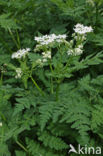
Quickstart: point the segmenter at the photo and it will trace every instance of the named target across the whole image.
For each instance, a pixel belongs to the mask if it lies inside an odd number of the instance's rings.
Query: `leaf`
[[[11,14],[9,12],[8,14],[4,14],[0,15],[0,23],[1,27],[7,30],[10,29],[16,29],[20,28],[16,23],[16,22],[17,21],[12,18],[10,18]]]
[[[23,151],[15,151],[16,156],[26,156],[26,152],[25,154]]]

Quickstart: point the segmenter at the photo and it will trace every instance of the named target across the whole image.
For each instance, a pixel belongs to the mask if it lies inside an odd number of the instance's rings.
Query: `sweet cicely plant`
[[[84,63],[79,61],[80,57],[80,56],[83,52],[83,47],[86,42],[86,37],[87,33],[93,32],[93,31],[92,27],[84,26],[81,24],[77,24],[74,28],[74,32],[72,35],[72,40],[68,41],[67,37],[65,34],[61,35],[51,34],[33,38],[37,43],[33,53],[31,52],[30,48],[22,49],[21,49],[16,52],[12,54],[12,59],[17,59],[19,63],[19,67],[15,67],[14,65],[8,65],[13,69],[14,69],[16,73],[15,78],[17,79],[21,79],[26,89],[28,87],[27,83],[29,78],[30,78],[41,94],[44,95],[44,93],[35,80],[35,71],[43,68],[46,70],[46,76],[49,81],[50,81],[49,92],[52,94],[56,93],[56,100],[58,100],[59,87],[62,82],[65,78],[69,78],[74,74],[72,73],[82,68],[84,68],[86,62]]]

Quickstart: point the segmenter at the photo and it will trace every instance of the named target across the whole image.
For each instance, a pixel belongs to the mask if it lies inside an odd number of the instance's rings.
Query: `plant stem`
[[[20,48],[12,32],[9,28],[8,30],[9,32],[12,38],[12,39],[16,45],[18,49]]]
[[[53,81],[53,78],[51,76],[51,91],[52,95],[54,91]]]
[[[3,126],[2,128],[1,126],[1,138],[0,142],[2,145],[3,142],[4,130]]]
[[[96,10],[96,17],[95,26],[97,30],[98,20],[98,4],[96,2],[95,6]]]
[[[50,64],[49,64],[51,72],[53,72],[53,67],[52,69],[51,61]]]
[[[54,89],[53,84],[53,79],[51,75],[51,92],[53,95],[54,90],[53,87]],[[51,72],[52,73],[53,73],[53,69],[51,63],[51,61],[49,64]]]
[[[42,95],[44,96],[44,92],[42,90],[38,85],[35,80],[34,80],[32,76],[31,75],[31,79],[33,83],[41,94]]]
[[[3,113],[0,112],[0,114],[1,118],[5,121],[7,121],[6,118]]]
[[[21,47],[19,34],[17,30],[16,29],[17,39],[19,47],[20,48]]]
[[[15,142],[24,150],[24,151],[28,153],[28,150],[18,141]]]
[[[1,72],[0,84],[1,86],[3,82],[3,73]]]

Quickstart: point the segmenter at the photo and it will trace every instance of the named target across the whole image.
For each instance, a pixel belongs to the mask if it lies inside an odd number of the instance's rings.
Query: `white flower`
[[[74,54],[75,56],[80,55],[84,52],[83,51],[82,49],[78,47],[79,48],[75,48],[74,50]]]
[[[47,62],[49,58],[50,60],[51,58],[51,51],[44,51],[46,52],[42,52],[42,59],[37,59],[36,62],[38,65],[43,66],[43,63]]]
[[[62,35],[60,35],[56,36],[56,39],[66,39],[66,34]]]
[[[69,49],[67,52],[68,55],[73,55],[74,51],[73,49]]]
[[[42,60],[41,59],[37,59],[36,62],[38,64],[42,63]]]
[[[43,63],[41,59],[37,59],[36,61],[37,65],[42,66],[43,66]]]
[[[16,74],[18,74],[14,77],[17,79],[17,78],[21,78],[22,74],[22,72],[21,68],[17,68],[16,70]]]
[[[49,51],[44,52],[42,53],[43,57],[43,58],[47,58],[51,59],[51,52]]]
[[[51,59],[51,51],[45,51],[47,52],[42,52],[43,58],[43,62],[47,62],[48,59]]]
[[[86,0],[86,2],[94,7],[95,5],[94,1],[92,0]]]
[[[0,122],[0,127],[2,127],[2,122]]]
[[[71,39],[70,44],[73,45],[74,41],[72,40]]]
[[[77,45],[79,46],[73,49],[69,49],[67,52],[68,55],[73,55],[74,56],[81,55],[83,52],[83,45],[81,44],[79,45]]]
[[[47,59],[44,58],[43,61],[44,63],[47,62]]]
[[[83,44],[81,44],[77,46],[79,47],[77,48],[82,49],[83,48]]]
[[[82,41],[86,40],[86,38],[84,34],[81,39]]]
[[[65,38],[66,40],[66,35],[65,34],[63,35],[59,35],[51,34],[49,35],[45,35],[41,37],[35,37],[34,40],[35,40],[41,45],[47,45],[54,42],[54,41],[58,42],[62,42]]]
[[[19,59],[23,57],[24,59],[25,57],[28,53],[30,50],[30,48],[25,48],[27,49],[21,49],[16,52],[12,54],[12,59],[17,58],[15,59]]]
[[[90,33],[88,32],[93,32],[93,30],[91,26],[90,27],[86,26],[84,26],[81,24],[77,24],[74,29],[75,33],[83,35],[82,34]]]

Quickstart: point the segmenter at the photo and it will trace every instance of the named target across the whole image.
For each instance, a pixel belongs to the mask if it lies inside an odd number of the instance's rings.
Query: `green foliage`
[[[16,152],[16,156],[26,156],[26,154],[24,152],[20,151],[16,151],[15,154]]]
[[[27,147],[30,153],[31,155],[32,153],[32,156],[36,155],[37,156],[41,155],[50,156],[54,155],[55,156],[60,156],[58,155],[60,154],[56,154],[54,151],[54,153],[50,150],[46,150],[46,149],[36,142],[32,140],[29,140],[28,137],[26,143],[27,141]],[[61,156],[61,153],[60,155]]]
[[[94,132],[99,130],[101,125],[102,128],[103,119],[102,115],[103,111],[101,108],[101,106],[97,106],[99,105],[95,106],[95,108],[92,113],[92,125],[91,126],[94,131]]]
[[[38,139],[43,142],[44,146],[48,147],[46,146],[48,146],[52,149],[59,150],[67,149],[68,148],[68,144],[67,146],[66,143],[62,141],[63,140],[59,138],[51,135],[47,132],[45,131],[41,134],[42,133],[37,134],[39,135]]]
[[[94,0],[90,2],[86,0],[13,0],[0,0],[0,156],[67,156],[71,144],[77,149],[78,143],[82,146],[86,145],[95,147],[102,146],[103,142],[103,136],[102,132],[103,128],[103,63],[103,4],[103,0]],[[58,35],[66,34],[67,38],[61,43],[54,43],[49,45],[39,47],[34,40],[34,36],[42,36],[48,34],[54,34]],[[86,40],[81,41],[80,39],[76,40],[76,33],[73,38],[74,26],[78,23],[89,26],[92,26],[94,32],[85,36]],[[30,47],[31,49],[28,55],[21,59],[11,59],[12,54],[20,49],[26,48]],[[83,46],[83,54],[77,56],[67,55],[67,50],[74,49],[81,43]],[[47,62],[41,63],[40,60],[43,60],[43,52],[47,52],[50,51],[52,59],[48,59]],[[17,78],[16,79],[18,67],[22,70],[21,77]],[[70,156],[75,156],[79,154],[70,153]]]
[[[19,28],[16,24],[15,20],[14,20],[9,17],[11,15],[9,14],[4,14],[0,16],[0,23],[1,27],[7,30],[8,29],[13,29],[11,28],[15,29],[18,29]]]

